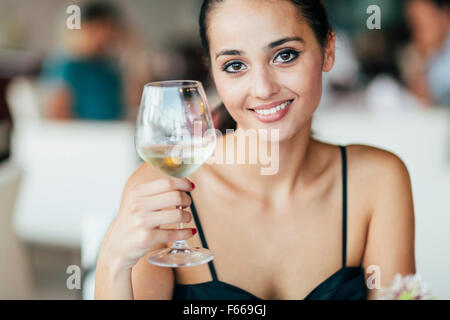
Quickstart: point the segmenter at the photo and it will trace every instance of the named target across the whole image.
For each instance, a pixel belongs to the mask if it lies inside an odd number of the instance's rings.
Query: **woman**
[[[95,297],[99,299],[257,299],[373,299],[376,289],[366,288],[365,278],[379,277],[370,283],[388,286],[396,273],[406,274],[415,273],[414,248],[414,217],[410,182],[407,169],[398,157],[386,151],[362,145],[342,147],[317,141],[310,137],[312,115],[320,102],[322,73],[330,70],[334,62],[334,34],[329,26],[325,10],[317,0],[293,1],[212,0],[204,2],[200,19],[201,36],[209,57],[211,72],[220,97],[239,129],[279,129],[279,167],[276,175],[260,175],[260,165],[205,164],[187,179],[169,178],[145,164],[141,165],[126,184],[119,213],[109,229],[102,244],[97,263]],[[188,268],[163,268],[149,264],[145,258],[149,250],[169,246],[172,241],[186,239],[190,245],[209,247],[216,256],[212,263]],[[275,116],[260,115],[262,109],[272,109],[277,106]],[[185,230],[174,229],[177,222],[185,222]],[[158,226],[172,224],[172,230],[161,230]],[[185,210],[173,210],[180,204]]]

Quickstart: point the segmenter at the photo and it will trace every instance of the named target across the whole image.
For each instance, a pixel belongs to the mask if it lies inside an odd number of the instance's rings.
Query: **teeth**
[[[290,104],[290,101],[287,102],[270,109],[258,110],[255,109],[254,111],[259,114],[264,115],[269,115],[274,114],[279,111],[283,109],[288,105]]]

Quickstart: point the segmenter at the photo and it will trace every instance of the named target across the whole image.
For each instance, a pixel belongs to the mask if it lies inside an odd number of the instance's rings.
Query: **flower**
[[[385,287],[380,289],[377,294],[377,300],[430,300],[434,299],[430,292],[424,283],[422,279],[418,274],[403,276],[400,274],[396,274],[390,287],[386,288]]]

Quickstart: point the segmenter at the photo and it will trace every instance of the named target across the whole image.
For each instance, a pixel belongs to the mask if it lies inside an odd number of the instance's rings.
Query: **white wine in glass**
[[[140,157],[146,162],[156,168],[171,176],[178,177],[186,177],[200,167],[203,163],[211,154],[211,147],[215,147],[213,143],[206,146],[201,146],[189,145],[181,147],[181,151],[179,155],[176,155],[173,147],[165,145],[156,145],[147,147],[143,147],[138,150]],[[198,149],[195,153],[191,151],[196,148]]]
[[[180,178],[187,177],[201,166],[213,154],[216,144],[216,134],[203,86],[199,81],[180,80],[148,83],[144,88],[136,126],[135,143],[136,149],[140,157],[147,163],[167,175]],[[146,260],[158,266],[172,267],[193,266],[209,262],[215,257],[210,250],[198,247],[190,247],[185,240],[174,241],[172,247],[152,251]],[[179,223],[179,228],[183,229],[183,224]]]

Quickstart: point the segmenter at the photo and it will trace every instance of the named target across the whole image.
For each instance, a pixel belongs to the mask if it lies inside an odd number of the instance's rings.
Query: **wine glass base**
[[[188,248],[166,248],[154,251],[147,257],[147,261],[155,265],[165,267],[176,267],[195,266],[203,264],[213,260],[214,256],[211,251],[207,249],[198,247],[190,247]]]

